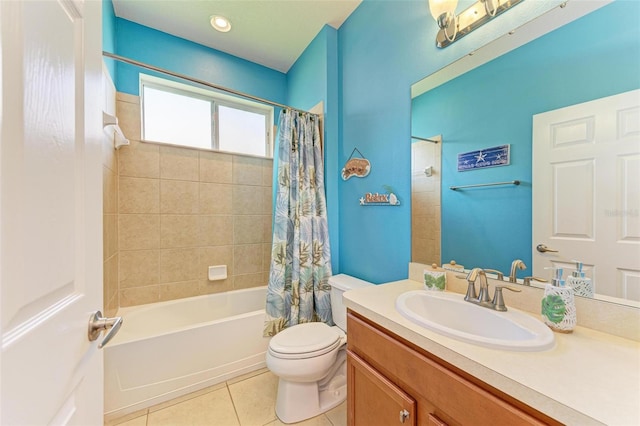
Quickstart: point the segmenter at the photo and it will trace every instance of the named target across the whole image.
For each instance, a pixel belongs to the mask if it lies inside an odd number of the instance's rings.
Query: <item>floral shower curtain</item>
[[[279,151],[277,187],[270,270],[266,305],[265,336],[272,336],[287,327],[300,323],[321,321],[333,326],[331,311],[329,278],[331,274],[330,249],[328,231],[319,121],[317,116],[283,109],[279,118]]]

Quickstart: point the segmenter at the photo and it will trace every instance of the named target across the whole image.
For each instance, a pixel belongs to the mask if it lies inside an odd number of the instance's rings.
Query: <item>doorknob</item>
[[[547,247],[547,246],[543,244],[539,244],[536,246],[536,250],[541,253],[550,252],[558,252],[558,250],[555,250]]]
[[[123,322],[122,317],[118,317],[108,318],[102,317],[102,313],[99,310],[90,316],[88,330],[88,337],[89,341],[95,341],[103,330],[109,330],[106,334],[103,341],[98,344],[99,349],[103,348],[118,332]]]

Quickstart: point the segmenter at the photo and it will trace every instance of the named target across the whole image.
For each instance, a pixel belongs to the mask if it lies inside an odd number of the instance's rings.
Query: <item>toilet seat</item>
[[[269,353],[276,358],[285,359],[301,359],[317,357],[333,351],[344,343],[346,336],[338,327],[331,327],[323,323],[317,322],[309,323],[299,324],[286,329],[271,338],[269,345]]]

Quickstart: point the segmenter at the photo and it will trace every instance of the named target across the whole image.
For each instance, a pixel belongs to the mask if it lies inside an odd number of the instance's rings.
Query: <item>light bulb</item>
[[[230,21],[226,18],[222,16],[217,16],[215,15],[210,17],[210,22],[212,27],[218,31],[222,32],[226,32],[230,31],[231,27],[231,25]]]
[[[457,6],[458,0],[429,0],[429,5],[430,11],[433,17],[436,21],[440,20],[441,15],[445,14],[449,14],[455,15],[455,10]]]

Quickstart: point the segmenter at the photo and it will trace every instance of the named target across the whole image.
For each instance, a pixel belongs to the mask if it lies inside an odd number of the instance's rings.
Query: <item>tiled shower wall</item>
[[[119,93],[116,98],[117,114],[121,128],[132,144],[118,150],[117,230],[118,258],[118,292],[119,306],[128,306],[264,285],[268,282],[271,241],[273,160],[140,142],[140,110],[138,97]],[[208,281],[208,266],[227,265],[228,278],[220,281]]]
[[[425,264],[441,264],[441,143],[435,144],[430,142],[422,141],[420,142],[412,143],[412,207],[411,222],[412,252],[411,257],[413,262]],[[424,171],[427,166],[432,166],[432,175],[427,177]]]

